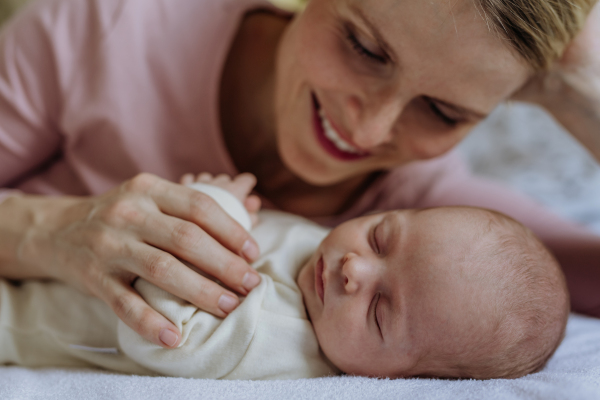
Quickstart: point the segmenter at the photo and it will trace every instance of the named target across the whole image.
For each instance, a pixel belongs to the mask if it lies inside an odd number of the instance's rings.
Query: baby
[[[540,369],[555,350],[563,336],[569,309],[568,296],[562,273],[555,260],[530,231],[511,219],[492,211],[463,207],[448,207],[423,210],[405,210],[380,213],[348,221],[330,232],[304,219],[275,211],[262,211],[260,223],[251,231],[263,253],[255,265],[263,280],[224,321],[204,312],[139,278],[134,286],[149,303],[179,327],[183,338],[178,349],[164,349],[144,340],[117,318],[99,301],[60,284],[31,282],[15,288],[2,281],[0,311],[0,361],[32,366],[50,365],[75,366],[94,365],[123,372],[231,379],[274,379],[316,377],[343,371],[350,374],[385,377],[428,376],[478,378],[514,378]],[[243,225],[249,228],[249,219],[240,203],[215,185],[234,193],[242,203],[251,188],[240,186],[239,182],[203,177],[202,182],[213,184],[193,186],[212,196]],[[20,317],[12,305],[33,304],[36,311],[21,309]],[[31,332],[44,331],[37,339]]]
[[[555,260],[529,230],[513,220],[494,212],[477,208],[446,207],[421,210],[392,211],[351,220],[335,228],[323,241],[299,274],[298,282],[319,343],[328,359],[344,372],[360,375],[395,377],[419,376],[470,378],[515,378],[540,369],[556,349],[563,336],[569,309],[567,292],[561,272]]]

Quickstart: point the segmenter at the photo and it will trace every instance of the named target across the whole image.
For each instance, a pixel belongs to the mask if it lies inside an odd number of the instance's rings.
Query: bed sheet
[[[600,399],[600,320],[572,314],[569,319],[566,338],[542,371],[518,379],[481,381],[471,380],[404,379],[386,380],[343,376],[307,380],[285,381],[221,381],[177,378],[129,376],[93,370],[31,369],[16,367],[0,367],[0,399],[136,399],[140,398],[179,399],[220,399],[224,398],[247,399],[323,399],[327,398],[354,399],[511,399]],[[514,105],[501,107],[462,144],[460,148],[475,173],[503,182],[524,192],[566,217],[577,221],[600,233],[600,169],[587,153],[546,115],[534,107]]]

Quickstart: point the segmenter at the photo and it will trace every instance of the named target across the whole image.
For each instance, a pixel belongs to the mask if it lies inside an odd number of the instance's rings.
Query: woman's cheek
[[[401,115],[394,132],[395,142],[395,146],[397,150],[399,164],[403,164],[411,161],[429,159],[440,156],[450,150],[460,142],[468,133],[474,124],[462,124],[455,126],[448,125],[441,120],[431,112],[428,105],[423,104],[422,99],[415,99],[406,106]]]
[[[298,25],[298,30],[297,34],[299,63],[304,71],[309,81],[314,85],[323,88],[330,88],[340,87],[341,83],[346,81],[347,77],[345,73],[347,69],[346,62],[347,61],[341,45],[343,39],[338,27],[339,21],[314,13],[306,15],[307,19]]]

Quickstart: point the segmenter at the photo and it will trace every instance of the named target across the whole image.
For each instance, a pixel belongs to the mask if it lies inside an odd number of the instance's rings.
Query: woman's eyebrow
[[[391,60],[397,61],[397,58],[393,49],[389,44],[389,43],[381,33],[374,22],[367,16],[361,8],[354,4],[350,6],[351,11],[359,17],[362,21],[369,29],[373,35],[375,39],[385,52]]]

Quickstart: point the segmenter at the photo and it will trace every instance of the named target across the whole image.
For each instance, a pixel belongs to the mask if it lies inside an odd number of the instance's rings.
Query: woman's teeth
[[[324,114],[323,109],[319,109],[318,113],[326,136],[339,150],[353,154],[362,154],[363,152],[348,143],[340,137]]]

